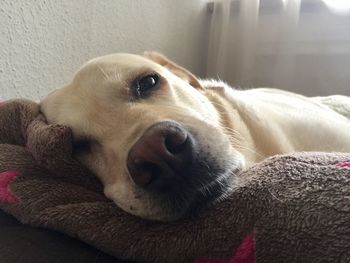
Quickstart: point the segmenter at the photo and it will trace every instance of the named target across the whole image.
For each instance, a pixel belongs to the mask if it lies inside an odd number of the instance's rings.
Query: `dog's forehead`
[[[85,89],[91,86],[101,85],[101,83],[105,83],[105,87],[113,84],[129,82],[137,76],[146,72],[157,72],[162,75],[167,75],[166,69],[159,64],[152,61],[144,57],[143,56],[125,53],[117,53],[95,58],[87,62],[79,69],[74,78],[73,82],[78,83]]]
[[[112,54],[96,58],[89,61],[81,68],[82,70],[87,69],[95,69],[103,70],[107,73],[113,72],[117,71],[121,73],[133,71],[138,69],[147,67],[152,68],[156,68],[160,69],[160,65],[142,56],[138,55],[131,54],[125,53],[115,53],[117,54]]]

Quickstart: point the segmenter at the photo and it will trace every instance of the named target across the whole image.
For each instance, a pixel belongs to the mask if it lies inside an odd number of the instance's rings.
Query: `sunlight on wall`
[[[348,0],[322,0],[327,6],[329,9],[336,13],[341,14],[345,14],[350,13],[350,1]]]

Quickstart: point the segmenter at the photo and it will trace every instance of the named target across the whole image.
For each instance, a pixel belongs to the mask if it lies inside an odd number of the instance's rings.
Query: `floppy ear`
[[[204,89],[196,76],[186,69],[178,65],[163,55],[157,52],[151,51],[145,51],[143,55],[147,58],[163,66],[173,73],[175,75],[186,81],[192,86],[198,89]]]

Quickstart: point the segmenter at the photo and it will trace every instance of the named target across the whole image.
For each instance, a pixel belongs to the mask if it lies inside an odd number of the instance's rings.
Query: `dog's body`
[[[222,198],[235,187],[235,176],[239,170],[272,155],[300,151],[336,151],[350,152],[350,120],[341,104],[350,106],[350,98],[340,97],[339,111],[333,110],[337,105],[321,98],[309,98],[288,92],[271,89],[256,89],[244,91],[235,90],[221,82],[196,79],[194,75],[159,54],[151,53],[145,57],[126,54],[116,54],[94,59],[81,68],[71,84],[49,95],[41,104],[42,111],[50,123],[58,123],[71,127],[78,145],[77,157],[98,175],[105,187],[105,194],[126,211],[145,218],[164,220],[174,219],[206,203],[213,203]]]
[[[236,90],[223,83],[218,83],[214,81],[203,81],[203,87],[207,86],[206,96],[208,96],[218,112],[221,112],[222,123],[236,134],[236,147],[244,156],[248,166],[273,155],[299,151],[350,152],[350,116],[345,114],[350,114],[350,98],[343,96],[318,97],[312,98],[289,92],[276,89],[262,88],[247,90]],[[348,111],[341,112],[346,106]],[[213,89],[210,87],[220,87]]]

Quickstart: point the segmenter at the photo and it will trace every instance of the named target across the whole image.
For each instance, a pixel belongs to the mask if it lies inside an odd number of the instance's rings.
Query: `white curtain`
[[[266,86],[289,90],[307,95],[350,94],[350,0],[214,0],[211,11],[211,20],[207,61],[207,77],[219,78],[237,87],[246,88]]]

